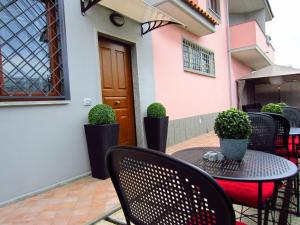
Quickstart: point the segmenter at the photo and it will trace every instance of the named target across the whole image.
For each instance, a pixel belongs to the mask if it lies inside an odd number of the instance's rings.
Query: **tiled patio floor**
[[[119,206],[119,203],[112,185],[109,179],[104,181],[92,178],[93,177],[86,177],[68,184],[12,204],[0,208],[0,225],[83,225],[88,224],[103,216],[107,213]],[[205,134],[174,146],[168,149],[168,152],[172,153],[180,149],[187,148],[187,147],[203,145],[209,146],[218,144],[218,140],[213,133]]]
[[[12,204],[0,208],[0,225],[77,225],[96,224],[98,225],[111,224],[104,221],[96,222],[103,216],[119,207],[119,203],[112,185],[109,179],[104,181],[95,179],[91,177],[86,177],[68,184]],[[218,146],[218,140],[214,133],[208,133],[168,148],[167,152],[171,154],[181,149],[199,146]],[[115,214],[119,219],[123,217],[121,210]],[[300,224],[300,220],[293,218],[293,224]]]

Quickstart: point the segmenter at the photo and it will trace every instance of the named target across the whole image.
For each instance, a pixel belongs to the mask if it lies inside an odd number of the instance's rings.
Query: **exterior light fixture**
[[[115,12],[111,14],[110,17],[110,21],[116,26],[120,27],[124,25],[125,23],[124,15],[123,17],[121,14]]]

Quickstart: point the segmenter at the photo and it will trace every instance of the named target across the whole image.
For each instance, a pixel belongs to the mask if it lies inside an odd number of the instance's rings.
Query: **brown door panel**
[[[99,38],[99,49],[101,68],[101,76],[102,94],[103,102],[111,106],[116,112],[116,117],[117,121],[120,125],[119,144],[128,145],[136,145],[135,121],[133,100],[132,79],[130,55],[130,50],[128,46],[115,42],[105,39]]]
[[[115,109],[120,108],[127,108],[129,104],[128,103],[128,99],[125,97],[104,97],[103,100],[104,103],[111,106],[111,107]]]

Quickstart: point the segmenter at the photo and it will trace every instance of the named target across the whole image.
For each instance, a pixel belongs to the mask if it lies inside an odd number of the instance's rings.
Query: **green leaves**
[[[157,103],[153,103],[148,106],[147,111],[147,115],[148,117],[157,118],[161,118],[166,116],[166,111],[165,107],[161,104],[156,102]]]
[[[251,132],[251,124],[249,119],[247,113],[241,111],[237,109],[232,108],[232,109],[219,113],[219,114],[215,121],[214,129],[219,138],[232,139],[246,139],[250,136]]]
[[[95,125],[107,124],[111,124],[116,122],[116,116],[114,111],[109,105],[103,104],[99,104],[97,105],[96,105],[89,111],[88,118],[90,124]]]
[[[268,112],[272,113],[281,114],[283,113],[283,111],[282,107],[287,105],[284,103],[274,104],[276,103],[270,103],[268,104],[263,106],[261,110],[261,112]]]

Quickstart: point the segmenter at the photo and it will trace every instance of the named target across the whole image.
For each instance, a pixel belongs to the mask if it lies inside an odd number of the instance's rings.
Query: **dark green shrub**
[[[98,104],[91,108],[90,112],[89,110],[88,119],[90,124],[95,125],[107,124],[111,124],[116,122],[116,116],[114,111],[109,105],[103,104]]]
[[[269,104],[264,105],[261,110],[261,112],[267,112],[271,113],[282,114],[283,111],[282,106],[281,106],[278,104],[273,103],[269,103]]]
[[[166,116],[166,111],[165,107],[161,104],[156,102],[157,103],[153,103],[148,106],[147,111],[147,115],[148,117],[157,118],[161,118]]]
[[[248,116],[247,113],[241,111],[233,108],[226,111],[219,113],[215,121],[214,129],[219,138],[226,139],[246,139],[250,136],[251,132],[251,124]]]

